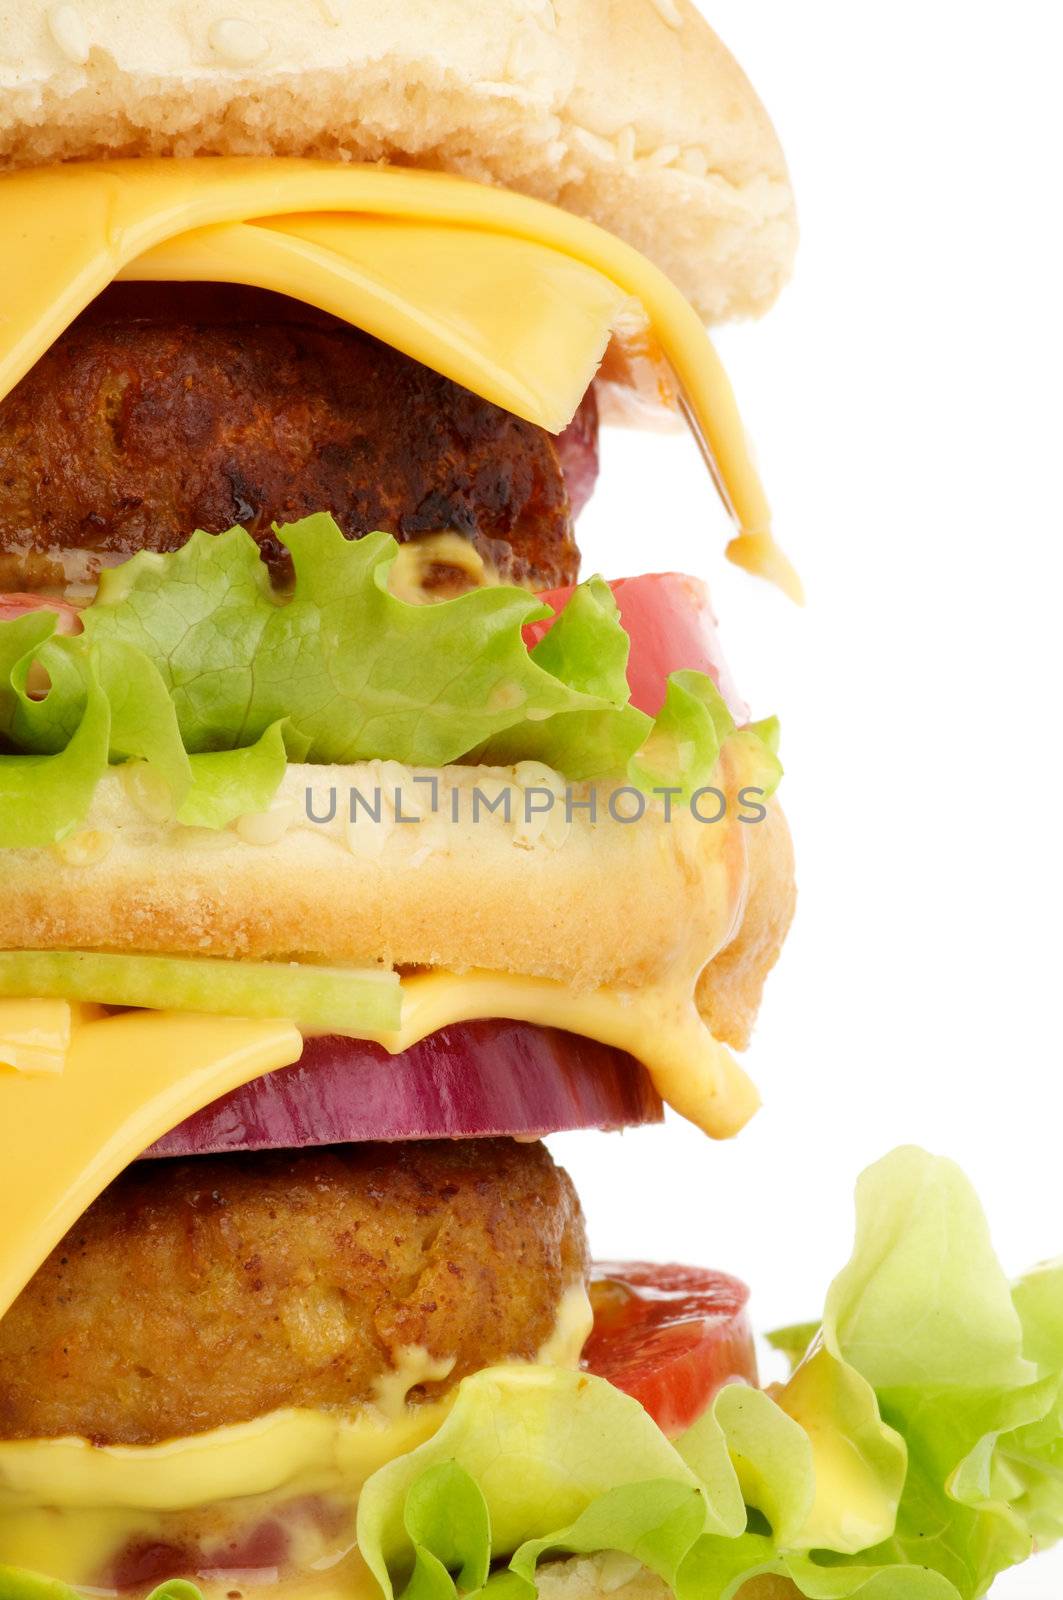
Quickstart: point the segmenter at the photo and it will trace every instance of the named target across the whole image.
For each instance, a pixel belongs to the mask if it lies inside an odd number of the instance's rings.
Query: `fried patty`
[[[328,509],[350,537],[383,528],[404,542],[441,531],[462,534],[503,579],[543,589],[575,581],[579,561],[564,475],[554,436],[493,405],[347,324],[282,296],[258,290],[210,285],[113,285],[60,338],[0,406],[0,590],[62,589],[94,582],[100,567],[122,561],[138,550],[173,551],[198,528],[217,533],[239,522],[252,532],[278,581],[290,579],[289,562],[271,527]]]
[[[343,1408],[378,1398],[380,1381],[412,1345],[453,1366],[446,1377],[422,1383],[410,1399],[434,1398],[469,1373],[500,1360],[533,1358],[553,1331],[561,1295],[586,1272],[586,1246],[582,1216],[573,1186],[542,1146],[501,1139],[361,1146],[137,1164],[115,1182],[62,1241],[0,1323],[0,1438],[79,1436],[106,1443],[147,1444],[252,1419],[280,1407]]]

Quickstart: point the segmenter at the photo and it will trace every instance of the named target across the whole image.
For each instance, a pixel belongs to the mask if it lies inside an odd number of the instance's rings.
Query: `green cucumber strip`
[[[306,1032],[333,1032],[357,1037],[397,1030],[401,1013],[401,988],[397,973],[293,963],[261,963],[216,959],[69,951],[0,951],[0,997],[62,999],[122,1007],[195,1012],[239,1017],[285,1019]]]

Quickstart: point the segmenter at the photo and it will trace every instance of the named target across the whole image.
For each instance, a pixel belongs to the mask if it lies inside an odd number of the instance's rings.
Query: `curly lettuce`
[[[855,1252],[830,1289],[821,1325],[789,1336],[790,1345],[807,1343],[789,1380],[769,1393],[728,1386],[690,1432],[669,1444],[623,1397],[587,1378],[564,1374],[482,1374],[468,1381],[442,1430],[414,1454],[381,1470],[366,1488],[358,1518],[361,1548],[386,1593],[421,1600],[453,1600],[455,1563],[436,1533],[478,1488],[485,1508],[468,1525],[492,1529],[492,1542],[461,1553],[465,1575],[490,1571],[481,1593],[533,1600],[536,1564],[545,1557],[613,1550],[633,1556],[658,1575],[680,1600],[732,1600],[752,1578],[774,1574],[810,1600],[977,1600],[998,1574],[1063,1534],[1063,1263],[1042,1267],[1011,1287],[993,1253],[984,1217],[969,1183],[952,1163],[904,1148],[872,1168],[859,1180]]]
[[[267,808],[282,773],[281,741],[289,759],[331,764],[381,758],[429,768],[467,759],[506,764],[528,759],[544,762],[575,782],[620,776],[643,790],[669,785],[683,798],[711,782],[723,743],[733,738],[744,751],[751,781],[770,793],[780,773],[769,732],[738,731],[712,679],[693,671],[673,674],[661,714],[653,719],[630,705],[626,669],[629,642],[608,585],[596,578],[580,586],[551,630],[529,651],[521,630],[551,614],[534,596],[518,588],[491,586],[430,607],[409,604],[388,591],[388,574],[399,547],[386,533],[348,541],[330,516],[319,514],[277,531],[292,558],[296,581],[290,597],[275,593],[253,538],[239,527],[217,536],[199,532],[172,554],[144,552],[102,575],[97,599],[83,614],[83,634],[58,637],[55,614],[41,610],[0,624],[0,769],[0,846],[55,843],[80,825],[107,766],[134,760],[147,762],[165,783],[176,819],[219,828],[241,814]]]
[[[952,1163],[912,1148],[896,1151],[860,1178],[854,1254],[830,1288],[821,1322],[787,1330],[777,1341],[797,1359],[790,1378],[767,1392],[730,1384],[689,1431],[669,1441],[636,1401],[589,1374],[533,1366],[492,1368],[465,1379],[442,1426],[424,1445],[382,1467],[365,1486],[358,1507],[358,1545],[386,1600],[534,1600],[540,1563],[568,1555],[621,1552],[656,1574],[677,1600],[734,1600],[756,1578],[772,1577],[779,1591],[818,1600],[979,1600],[999,1573],[1063,1535],[1063,1262],[1043,1266],[1010,1286],[992,1250],[984,1217],[969,1183]],[[70,1591],[44,1578],[0,1568],[2,1600],[71,1600]],[[177,1580],[157,1590],[154,1600],[199,1600],[195,1586]]]

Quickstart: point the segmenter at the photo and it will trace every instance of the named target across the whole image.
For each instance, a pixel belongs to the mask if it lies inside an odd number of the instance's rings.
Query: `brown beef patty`
[[[106,291],[53,345],[0,406],[0,591],[62,590],[71,584],[91,587],[100,568],[123,561],[140,549],[166,552],[181,547],[197,527],[216,534],[238,523],[250,530],[279,582],[290,579],[288,558],[271,527],[328,510],[351,538],[382,528],[404,542],[441,531],[463,535],[502,580],[545,590],[576,581],[579,557],[558,440],[334,317],[265,291],[216,285],[118,284]],[[578,415],[584,455],[596,448],[596,415],[591,394]]]
[[[110,1186],[57,1247],[0,1323],[0,1439],[79,1436],[103,1443],[148,1444],[249,1420],[283,1407],[346,1408],[375,1400],[380,1382],[412,1345],[452,1366],[446,1377],[422,1385],[411,1399],[436,1397],[469,1373],[506,1359],[533,1359],[553,1331],[562,1294],[586,1273],[583,1217],[572,1184],[541,1145],[486,1139],[354,1146],[135,1164]]]

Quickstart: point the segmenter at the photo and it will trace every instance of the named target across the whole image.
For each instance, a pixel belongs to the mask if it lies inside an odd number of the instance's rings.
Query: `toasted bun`
[[[726,980],[717,991],[706,977],[698,1000],[720,1039],[742,1046],[793,908],[790,836],[777,808],[761,824],[702,823],[677,810],[670,821],[650,809],[638,823],[609,819],[606,789],[599,789],[599,822],[576,810],[569,825],[560,808],[524,827],[519,798],[546,770],[451,767],[439,771],[439,811],[416,824],[345,822],[351,787],[369,798],[380,779],[379,763],[360,767],[289,767],[274,816],[286,829],[280,837],[252,843],[233,829],[218,833],[150,821],[117,773],[101,783],[86,829],[57,848],[5,851],[0,948],[92,949],[436,967],[459,971],[472,967],[552,979],[582,990],[610,984],[635,989],[679,975],[695,976],[722,951],[727,955]],[[471,790],[492,780],[514,784],[510,822],[500,811],[471,820]],[[337,815],[329,822],[307,821],[306,786],[314,788],[314,815],[325,817],[335,789]],[[404,813],[428,795],[407,773]],[[453,792],[461,792],[462,821],[451,822]]]
[[[440,168],[526,192],[586,215],[656,259],[710,321],[764,310],[788,275],[795,242],[794,209],[785,163],[768,117],[744,75],[689,0],[241,0],[150,0],[120,6],[96,0],[25,0],[3,7],[0,61],[0,163],[22,165],[114,155],[277,154],[380,160]]]
[[[746,858],[748,875],[744,911],[738,934],[703,971],[697,989],[697,1005],[713,1035],[739,1048],[746,1048],[755,1022],[764,981],[774,965],[792,920],[796,896],[791,838],[783,813],[773,804],[763,823],[747,830],[755,836],[747,847]]]

